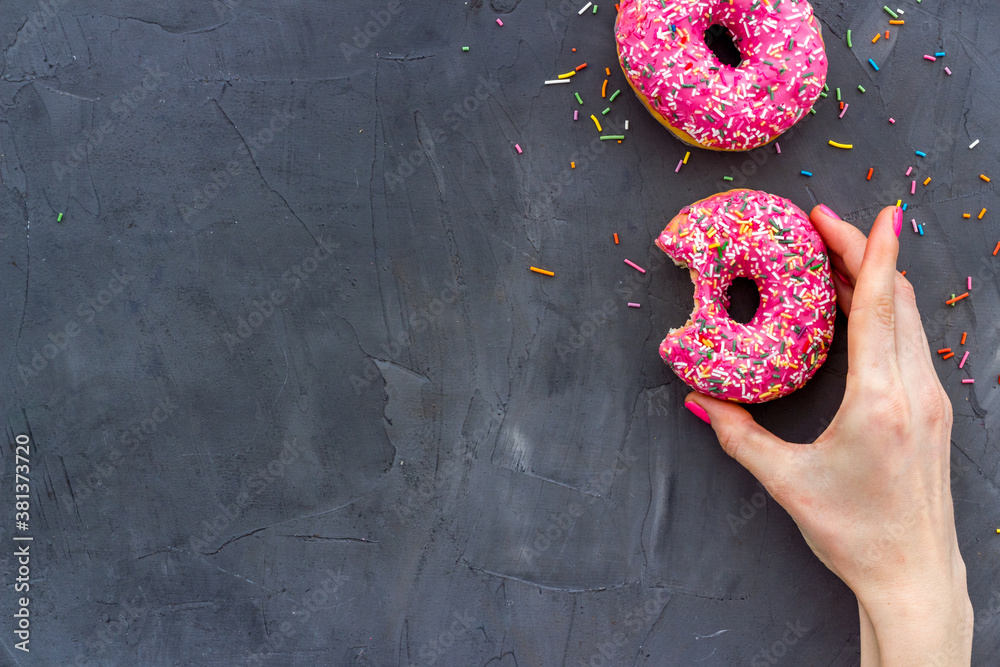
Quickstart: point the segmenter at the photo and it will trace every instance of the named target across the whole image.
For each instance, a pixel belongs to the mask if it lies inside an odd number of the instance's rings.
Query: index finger
[[[869,235],[855,286],[851,309],[848,319],[848,350],[849,368],[863,373],[872,370],[882,372],[890,369],[894,374],[898,369],[896,361],[894,288],[896,277],[896,262],[899,248],[898,235],[902,225],[902,210],[894,206],[882,210],[876,220]]]

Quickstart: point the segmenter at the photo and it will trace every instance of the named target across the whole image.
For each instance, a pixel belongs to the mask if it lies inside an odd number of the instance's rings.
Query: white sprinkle
[[[629,128],[629,121],[627,120],[625,120],[625,128],[623,128],[627,131]]]
[[[567,77],[567,79],[547,80],[543,83],[546,85],[567,84],[571,82]]]
[[[980,140],[978,139],[977,138],[969,147],[969,149],[973,149],[975,146],[979,144]]]
[[[584,7],[579,10],[578,15],[582,15],[587,9],[591,7],[593,3],[592,2],[588,2]]]

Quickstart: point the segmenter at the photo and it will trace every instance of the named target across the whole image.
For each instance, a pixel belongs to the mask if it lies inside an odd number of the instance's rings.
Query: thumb
[[[712,426],[725,452],[745,467],[766,487],[770,489],[773,483],[786,476],[793,452],[790,445],[756,423],[748,411],[738,404],[713,398],[692,391],[685,399],[685,407],[697,416]]]

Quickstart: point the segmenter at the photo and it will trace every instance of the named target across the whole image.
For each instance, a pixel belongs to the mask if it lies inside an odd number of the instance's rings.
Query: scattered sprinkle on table
[[[578,11],[578,15],[582,15],[588,9],[592,6],[593,2],[589,2]]]
[[[983,208],[978,216],[978,219],[982,220],[986,212],[986,208]]]
[[[936,61],[936,57],[929,55],[925,55],[923,56],[925,60],[934,61]]]
[[[607,115],[610,111],[610,107],[609,107],[602,111],[602,115]]]
[[[617,233],[614,233],[614,241],[617,246],[619,243],[619,239]]]
[[[916,219],[911,219],[911,221],[913,228],[914,233],[919,233],[918,225],[915,220]]]
[[[896,122],[894,118],[890,117],[889,119],[889,123],[891,124],[895,124],[895,122]]]
[[[683,165],[683,159],[680,159],[675,169],[675,173],[679,173],[680,170]]]
[[[871,180],[874,171],[873,167],[869,169],[866,180]]]
[[[610,102],[613,102],[616,98],[621,92],[620,88],[619,90],[615,90],[617,91],[611,95],[609,99]]]
[[[504,25],[501,19],[497,17],[496,22],[497,24],[502,27]]]
[[[881,33],[877,33],[873,39],[872,38],[872,43],[876,43],[882,36]]]
[[[980,177],[983,181],[987,182],[987,183],[991,181],[991,179],[985,175],[981,173]]]
[[[868,60],[869,64],[873,67],[875,71],[879,71],[879,67],[878,66],[873,59],[869,58]]]
[[[893,19],[898,19],[898,14],[892,10],[887,6],[882,7],[886,13],[887,12]]]
[[[777,142],[775,142],[776,153],[779,154],[781,154],[781,148],[779,143]]]
[[[591,118],[595,124],[598,132],[602,132],[602,127],[599,121],[596,117],[595,115],[591,114]]]
[[[687,151],[682,161],[684,163],[682,164],[687,164],[691,154],[690,151]]]
[[[846,103],[845,102],[844,107],[839,116],[839,118],[843,118],[846,113],[849,106],[850,105]]]
[[[587,67],[587,63],[585,62],[576,67],[575,70],[577,72]]]
[[[928,185],[931,181],[932,180],[931,177],[927,177],[923,182],[924,187],[925,186]]]
[[[943,349],[938,349],[937,352],[938,354],[942,354],[946,353],[951,352],[951,348],[941,348]]]
[[[576,72],[575,70],[561,74],[556,77],[559,79],[567,79],[572,77],[575,76]]]
[[[571,160],[571,169],[575,169],[575,162],[572,162]]]
[[[628,302],[628,307],[635,308],[640,308],[640,303]]]
[[[918,150],[916,150],[915,153],[916,156],[922,157],[926,157],[926,153]]]
[[[969,149],[972,149],[980,143],[980,141],[981,140],[977,139],[970,144]]]
[[[999,240],[992,254],[995,256],[1000,252],[1000,242]]]
[[[969,296],[969,291],[960,295],[954,297],[946,301],[946,305],[953,305],[957,302]]]
[[[574,121],[577,121],[578,119],[578,110],[574,110]]]
[[[954,353],[949,351],[948,354],[945,355],[940,359],[945,360],[946,360],[956,355]]]
[[[724,175],[723,180],[729,181],[733,181],[735,179],[731,176],[725,176]]]
[[[937,57],[943,57],[947,54],[946,53],[942,51],[940,52],[936,52],[934,55]]]
[[[963,213],[963,218],[969,219],[970,217],[971,219],[971,214],[969,213]]]
[[[584,104],[583,101],[578,92],[575,92],[574,95],[576,98],[579,104],[582,105]]]
[[[57,217],[57,222],[61,222],[63,218],[63,214],[64,213],[60,212]]]
[[[952,73],[949,67],[946,66],[944,69],[947,75],[951,76],[952,74]]]
[[[969,351],[966,351],[963,356],[958,366],[960,369],[963,368],[970,353]]]
[[[866,91],[866,90],[862,85],[858,85],[858,89],[861,93],[865,93]]]
[[[466,46],[463,46],[462,49],[463,52],[467,52],[470,51],[470,47]]]
[[[851,30],[847,30],[846,39],[848,48],[852,48],[852,32]]]
[[[904,20],[890,20],[889,23],[891,25],[904,25]]]
[[[967,332],[963,332],[960,344],[964,346],[966,342],[967,338]]]
[[[638,265],[627,259],[625,259],[624,262],[626,264],[640,272],[644,274],[646,271]]]
[[[975,380],[973,379],[963,379],[962,382],[964,384],[971,384],[975,382]]]
[[[913,168],[914,167],[910,166],[905,173],[906,176],[910,176],[911,172],[912,173]]]
[[[837,148],[844,149],[852,149],[854,144],[849,144],[839,143],[829,139],[829,145]]]
[[[530,271],[534,272],[548,276],[554,276],[554,272],[532,266],[530,266],[529,269]]]
[[[569,79],[559,79],[555,80],[545,80],[544,85],[566,84],[570,83]]]
[[[801,173],[800,174],[808,177],[812,177],[813,175],[813,173],[808,171],[803,170],[799,172]]]
[[[599,139],[603,141],[606,140],[622,140],[625,138],[624,135],[602,135]]]
[[[627,120],[625,120],[625,124],[624,129],[627,131],[629,128],[629,121]]]
[[[517,150],[518,154],[521,154],[523,152],[519,144],[515,144],[515,149]]]

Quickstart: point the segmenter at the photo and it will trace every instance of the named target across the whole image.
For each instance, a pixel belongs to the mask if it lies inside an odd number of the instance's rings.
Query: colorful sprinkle
[[[501,19],[497,18],[496,21],[497,24],[502,27],[504,25]]]
[[[604,141],[605,140],[622,140],[625,138],[624,135],[604,135],[600,136],[600,140]]]
[[[583,101],[578,92],[575,92],[574,94],[579,104],[582,105],[584,104]]]
[[[879,67],[878,66],[873,59],[869,58],[868,60],[869,64],[873,67],[875,71],[879,71]]]
[[[923,56],[925,60],[934,61],[936,61],[936,58],[933,56],[929,55],[925,55]]]
[[[852,149],[854,144],[849,144],[839,143],[829,139],[829,145],[837,148],[844,149]]]
[[[963,368],[970,353],[969,351],[966,351],[963,356],[958,366],[960,369]]]
[[[991,180],[990,178],[983,174],[981,174],[980,177],[983,181],[988,182],[992,181]]]
[[[640,308],[640,303],[628,302],[628,307],[635,308]]]
[[[947,75],[951,76],[952,74],[952,73],[949,67],[945,66],[947,67],[944,67],[944,71],[945,71]]]
[[[544,85],[567,84],[571,82],[567,79],[559,79],[555,80],[545,80]]]
[[[619,90],[617,90],[610,96],[609,101],[612,103],[621,92],[620,88]]]
[[[975,382],[975,380],[973,379],[962,379],[962,383],[965,384],[971,384]]]
[[[975,141],[970,144],[969,148],[970,150],[972,149],[980,143],[980,141],[981,140],[977,139]]]
[[[619,238],[617,234],[618,233],[614,233],[614,240],[616,245],[620,244],[619,243]]]
[[[813,175],[813,173],[808,171],[803,170],[799,172],[801,173],[800,174],[808,177],[812,177]]]
[[[914,154],[920,157],[926,157],[926,153],[918,150],[916,150]]]
[[[873,167],[869,169],[866,180],[868,180],[870,181],[873,175],[874,170]]]
[[[578,11],[578,15],[582,15],[588,9],[592,6],[593,2],[589,2]]]
[[[852,48],[852,32],[851,30],[847,30],[846,39],[848,48]]]
[[[463,52],[467,52],[470,51],[470,47],[466,46],[463,46],[462,49]]]
[[[986,212],[986,208],[983,208],[977,218],[981,220],[984,216]]]
[[[966,342],[967,338],[967,332],[963,332],[960,344],[964,346]]]
[[[61,222],[63,218],[63,214],[64,213],[60,212],[57,217],[57,222]]]
[[[898,19],[898,14],[886,6],[882,8],[894,19]]]
[[[640,272],[644,274],[646,271],[638,265],[627,259],[625,259],[624,262],[626,264]]]
[[[956,296],[946,301],[946,305],[952,305],[957,302],[969,296],[969,292]]]
[[[530,266],[529,269],[530,271],[549,276],[554,276],[554,272],[532,266]]]

